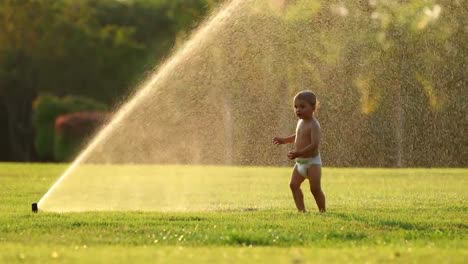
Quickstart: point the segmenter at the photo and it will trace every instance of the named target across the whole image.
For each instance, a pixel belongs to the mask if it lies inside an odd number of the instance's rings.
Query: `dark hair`
[[[315,108],[317,103],[316,95],[312,92],[307,90],[306,91],[302,91],[297,94],[294,99],[296,99],[303,100],[307,102],[312,106]]]

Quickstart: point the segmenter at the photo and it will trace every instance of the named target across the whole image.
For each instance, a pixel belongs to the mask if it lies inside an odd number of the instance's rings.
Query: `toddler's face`
[[[311,104],[304,100],[298,99],[296,98],[294,101],[294,107],[296,115],[299,119],[310,118],[312,117],[314,111],[314,107]]]

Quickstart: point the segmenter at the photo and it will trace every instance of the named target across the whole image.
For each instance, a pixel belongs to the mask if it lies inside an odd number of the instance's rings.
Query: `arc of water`
[[[100,142],[115,129],[120,122],[130,113],[144,96],[149,93],[152,87],[159,87],[156,85],[168,77],[168,74],[173,71],[182,60],[186,56],[195,48],[197,43],[202,43],[204,39],[204,36],[213,32],[221,26],[223,19],[228,18],[242,1],[240,0],[235,0],[230,2],[215,15],[210,19],[186,42],[182,48],[178,51],[168,60],[163,64],[161,68],[148,79],[128,103],[124,104],[118,111],[113,119],[100,131],[97,134],[86,148],[78,156],[73,162],[71,166],[66,170],[38,202],[38,208],[40,209],[43,204],[47,199],[57,188],[73,171],[79,164],[83,162],[88,155],[96,148],[99,142]]]

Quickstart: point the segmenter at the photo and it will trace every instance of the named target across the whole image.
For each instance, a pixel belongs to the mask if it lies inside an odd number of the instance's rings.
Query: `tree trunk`
[[[403,165],[403,141],[404,119],[404,115],[402,98],[401,91],[402,89],[401,84],[401,82],[399,87],[397,87],[397,92],[395,106],[395,137],[397,146],[396,157],[396,167],[402,167]]]
[[[33,96],[24,95],[20,98],[16,98],[8,97],[8,99],[4,97],[3,101],[7,114],[8,124],[7,124],[10,147],[11,160],[20,161],[31,161],[33,158],[33,138],[32,115],[32,106]]]

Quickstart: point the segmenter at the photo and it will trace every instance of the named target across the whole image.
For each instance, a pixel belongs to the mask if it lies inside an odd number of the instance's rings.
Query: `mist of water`
[[[351,15],[344,5],[336,4],[324,5],[321,1],[251,0],[233,0],[220,7],[190,38],[137,89],[135,95],[116,112],[111,120],[90,142],[73,163],[39,202],[39,209],[47,211],[141,210],[195,210],[248,207],[253,204],[230,204],[229,199],[218,196],[223,188],[242,188],[243,195],[248,195],[249,178],[240,171],[228,180],[223,179],[223,170],[233,169],[229,167],[211,168],[203,165],[267,165],[289,164],[286,158],[287,146],[275,147],[270,140],[275,136],[292,134],[296,123],[291,104],[294,93],[307,88],[316,92],[320,101],[325,101],[329,109],[345,103],[357,109],[349,114],[349,118],[361,114],[362,97],[339,79],[334,80],[336,87],[323,87],[323,76],[333,79],[336,74],[327,70],[326,64],[340,64],[340,50],[317,32],[319,27],[327,27],[327,23],[343,23],[343,18]],[[350,138],[360,129],[358,123],[343,120],[342,126],[328,127],[329,131],[347,131]],[[324,139],[336,149],[346,151],[348,147],[340,143],[342,133],[334,139],[331,132],[325,132]],[[325,10],[333,16],[333,20],[314,19]],[[202,165],[193,167],[175,165]],[[193,204],[194,199],[201,202]]]

